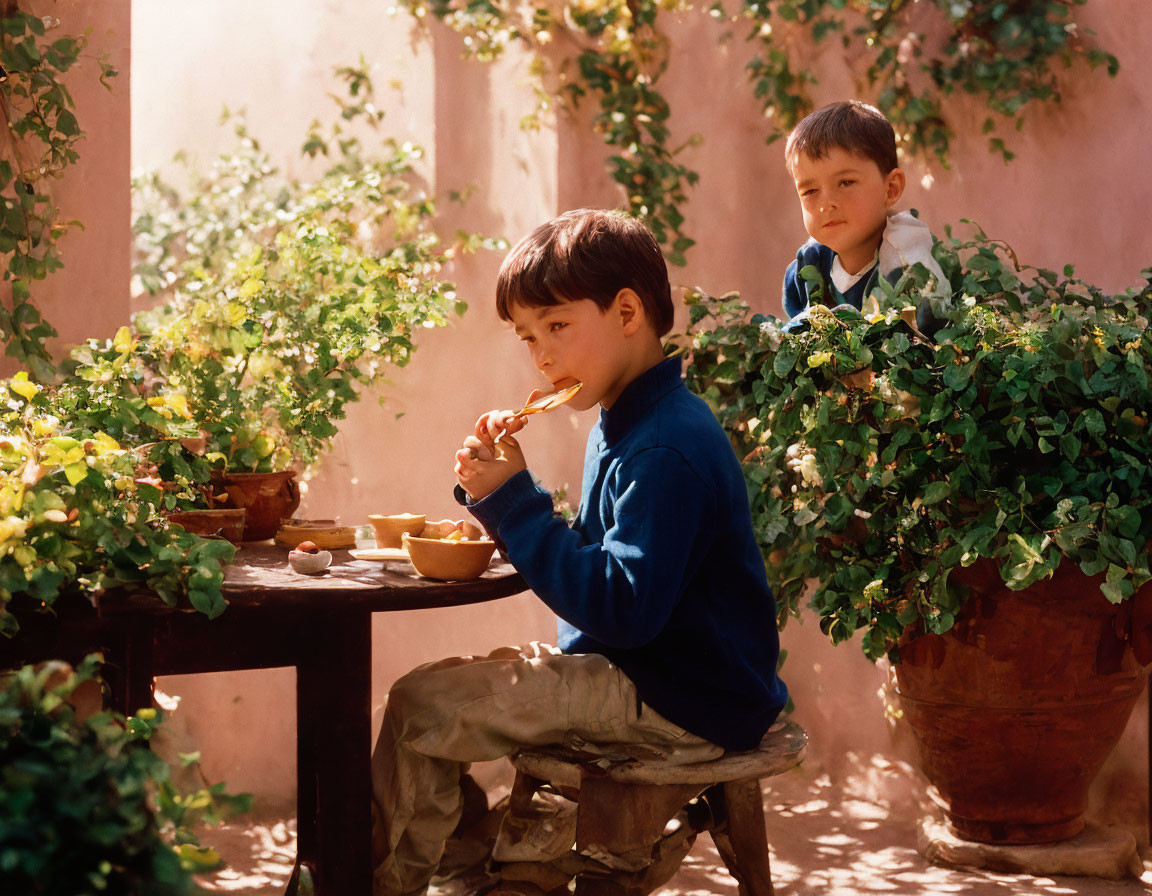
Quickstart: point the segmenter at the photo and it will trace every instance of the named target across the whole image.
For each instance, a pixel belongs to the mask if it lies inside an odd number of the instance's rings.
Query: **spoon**
[[[543,395],[528,403],[510,419],[518,419],[532,414],[550,411],[562,405],[572,399],[582,388],[582,382],[577,382],[571,385]]]
[[[582,388],[582,381],[540,396],[533,400],[526,403],[524,407],[509,418],[510,421],[534,414],[550,411],[564,404],[573,398]],[[493,442],[498,443],[506,432],[501,432]]]

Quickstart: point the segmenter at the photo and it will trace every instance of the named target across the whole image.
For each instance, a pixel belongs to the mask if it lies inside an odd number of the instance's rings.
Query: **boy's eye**
[[[850,186],[854,184],[856,180],[850,179],[843,179],[840,183],[841,186]]]
[[[550,326],[550,331],[555,332],[561,329],[567,325],[563,322],[553,322]]]

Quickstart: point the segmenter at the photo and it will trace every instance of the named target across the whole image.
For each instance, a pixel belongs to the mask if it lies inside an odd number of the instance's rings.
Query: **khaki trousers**
[[[507,756],[518,747],[562,743],[594,750],[596,744],[624,754],[621,745],[642,745],[644,753],[665,755],[673,762],[703,761],[722,755],[722,748],[691,734],[640,703],[631,681],[602,655],[565,655],[556,648],[535,641],[525,647],[503,647],[484,657],[454,657],[418,667],[397,681],[390,691],[372,762],[374,824],[375,896],[404,896],[422,893],[435,872],[447,840],[460,818],[462,803],[460,780],[473,761],[487,761]]]

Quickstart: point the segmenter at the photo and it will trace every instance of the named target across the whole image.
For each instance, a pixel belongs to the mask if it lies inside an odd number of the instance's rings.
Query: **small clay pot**
[[[370,514],[368,519],[374,531],[377,548],[400,548],[402,536],[406,533],[411,534],[419,534],[425,527],[426,517],[422,514],[404,514],[390,515]]]
[[[224,538],[237,545],[242,542],[246,519],[246,509],[205,509],[182,511],[173,511],[166,514],[169,522],[179,525],[189,532],[205,537],[219,537]]]

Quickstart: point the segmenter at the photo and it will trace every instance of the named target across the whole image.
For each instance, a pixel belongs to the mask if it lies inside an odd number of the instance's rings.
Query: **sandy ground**
[[[916,851],[916,836],[920,812],[845,793],[826,778],[799,770],[764,783],[768,834],[773,856],[773,879],[779,896],[856,896],[869,893],[878,896],[1143,896],[1152,893],[1152,862],[1145,862],[1142,878],[1114,881],[1085,877],[1041,877],[976,870],[959,870],[932,866]],[[293,819],[245,819],[201,832],[203,842],[219,849],[228,866],[199,879],[208,892],[241,896],[271,896],[282,893],[291,872],[295,853],[295,824]],[[701,835],[675,877],[658,892],[659,896],[736,896],[737,889],[707,835]],[[466,891],[457,881],[434,887],[431,896],[465,896]]]

